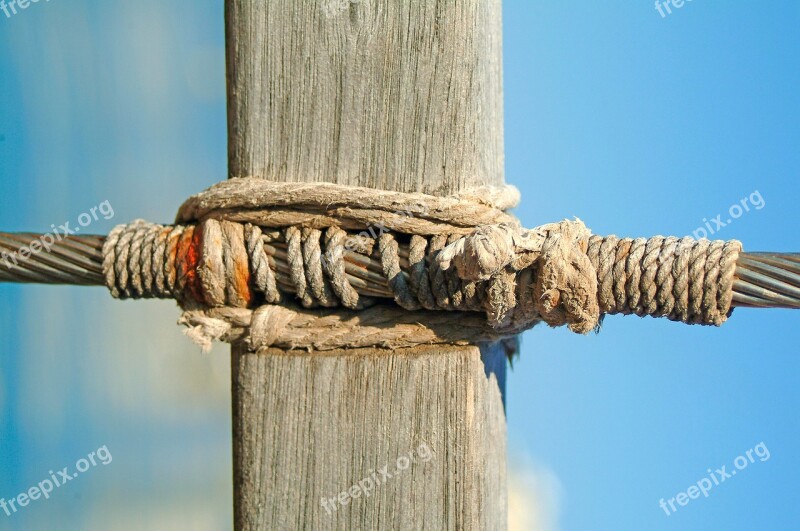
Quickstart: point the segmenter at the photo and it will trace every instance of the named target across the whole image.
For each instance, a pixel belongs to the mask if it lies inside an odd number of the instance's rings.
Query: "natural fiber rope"
[[[593,236],[589,241],[588,257],[592,263],[597,264],[598,290],[597,296],[601,313],[650,315],[693,324],[707,324],[720,325],[727,319],[732,300],[734,278],[738,256],[742,249],[738,241],[712,241],[658,236],[649,239],[641,238],[637,239]]]
[[[115,228],[104,243],[104,275],[114,297],[175,297],[186,310],[181,321],[190,327],[189,335],[206,349],[212,340],[243,341],[255,348],[272,345],[320,349],[372,345],[395,347],[426,343],[490,340],[511,336],[542,321],[584,333],[596,328],[604,312],[660,316],[689,323],[720,325],[730,313],[735,268],[741,245],[737,242],[712,242],[660,237],[636,240],[592,237],[581,221],[566,221],[526,230],[502,210],[514,206],[519,194],[512,188],[478,190],[458,197],[439,198],[422,194],[402,194],[344,186],[273,183],[256,179],[235,179],[215,186],[187,201],[180,209],[177,221],[194,225],[164,227],[140,221]],[[353,262],[344,258],[355,253],[367,261],[358,276],[379,278],[405,313],[377,302],[365,285],[354,286]],[[286,269],[282,272],[266,247],[284,248]],[[483,311],[487,317],[477,321],[474,314],[459,315],[421,310]],[[337,306],[366,311],[348,315],[323,309]],[[280,291],[294,292],[301,310],[284,299]],[[357,236],[344,230],[363,231]]]

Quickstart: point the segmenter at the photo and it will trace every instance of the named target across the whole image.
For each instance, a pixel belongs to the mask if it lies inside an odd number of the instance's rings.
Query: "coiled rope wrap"
[[[603,314],[635,314],[639,316],[649,315],[692,324],[720,325],[730,316],[737,260],[743,246],[737,241],[714,241],[658,236],[650,238],[624,238],[591,236],[587,256],[597,269],[598,287],[597,295],[600,309]]]
[[[505,210],[517,204],[518,192],[512,188],[485,188],[455,197],[442,198],[326,184],[273,183],[257,179],[235,179],[217,185],[187,200],[178,212],[178,225],[165,227],[140,221],[114,228],[104,244],[104,276],[113,296],[121,298],[176,298],[184,309],[181,322],[189,327],[188,334],[206,349],[213,340],[244,341],[253,349],[269,346],[322,349],[358,346],[396,347],[427,343],[470,343],[508,338],[542,321],[584,334],[596,328],[603,313],[631,313],[658,316],[698,324],[721,324],[730,312],[735,266],[741,246],[738,242],[713,242],[660,237],[637,240],[595,237],[579,219],[524,230]],[[380,299],[391,295],[397,305],[380,304]]]

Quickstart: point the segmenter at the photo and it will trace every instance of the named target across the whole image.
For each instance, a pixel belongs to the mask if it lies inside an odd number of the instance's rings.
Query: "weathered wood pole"
[[[229,177],[252,176],[278,181],[329,182],[411,192],[449,194],[481,184],[503,184],[501,49],[500,0],[226,0],[229,161]],[[364,349],[315,354],[269,350],[253,353],[234,348],[232,364],[235,529],[502,529],[506,528],[505,421],[499,379],[485,367],[478,347],[430,347],[391,351]],[[484,360],[501,354],[484,352]]]

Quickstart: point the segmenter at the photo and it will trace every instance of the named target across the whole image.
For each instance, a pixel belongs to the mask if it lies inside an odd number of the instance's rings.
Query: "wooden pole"
[[[402,191],[447,194],[478,185],[503,183],[500,0],[425,1],[361,0],[226,0],[230,177],[254,176],[277,181],[330,182]],[[501,529],[506,527],[505,422],[501,393],[505,363],[501,352],[442,346],[391,351],[363,349],[321,354],[269,350],[253,353],[234,348],[232,364],[235,529]]]

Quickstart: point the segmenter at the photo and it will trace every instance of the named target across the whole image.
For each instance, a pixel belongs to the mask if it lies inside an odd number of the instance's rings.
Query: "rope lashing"
[[[605,312],[660,315],[690,323],[721,324],[729,315],[734,271],[741,245],[667,239],[606,241],[591,248],[598,270],[589,256],[590,233],[581,221],[565,221],[528,230],[502,211],[517,203],[518,193],[512,188],[478,190],[460,197],[438,198],[422,194],[404,194],[333,185],[276,183],[255,179],[241,179],[223,182],[188,200],[179,211],[178,222],[193,224],[168,228],[139,221],[113,230],[104,245],[106,283],[115,297],[174,297],[187,310],[181,321],[193,327],[192,336],[205,347],[213,339],[227,339],[234,328],[247,329],[246,315],[238,312],[235,327],[232,315],[212,308],[257,308],[282,302],[279,285],[287,286],[303,308],[336,307],[359,310],[375,305],[375,296],[356,289],[351,280],[354,265],[345,260],[345,250],[376,259],[382,268],[365,271],[381,277],[397,305],[407,310],[485,311],[485,332],[493,338],[514,335],[542,321],[552,326],[564,325],[581,334],[597,328],[603,303]],[[280,335],[274,323],[290,324],[294,315],[258,309],[250,315],[250,331],[245,340],[270,338],[274,342]],[[281,246],[289,270],[280,271],[276,263],[270,264],[265,245]],[[365,231],[355,240],[344,228]],[[639,290],[639,278],[648,279]]]
[[[528,230],[503,211],[519,201],[514,188],[487,188],[448,198],[321,184],[273,183],[257,179],[235,179],[217,185],[185,201],[173,227],[139,221],[115,228],[108,237],[71,237],[11,268],[0,267],[0,280],[94,284],[105,283],[117,298],[173,298],[185,309],[181,319],[191,337],[206,349],[213,340],[242,341],[254,349],[272,345],[323,350],[351,346],[408,346],[427,343],[471,343],[510,337],[542,321],[552,326],[564,325],[581,334],[596,328],[603,313],[650,315],[695,324],[722,324],[735,305],[798,307],[800,268],[792,255],[744,255],[740,243],[658,237],[633,239],[593,236],[579,220],[556,223]],[[29,235],[0,235],[0,247],[12,250],[30,241]]]

